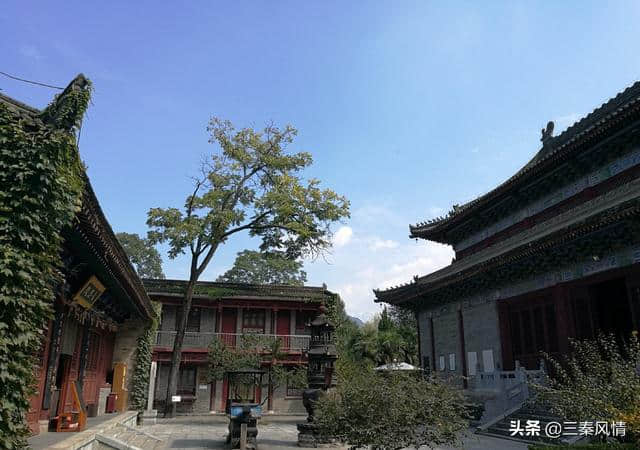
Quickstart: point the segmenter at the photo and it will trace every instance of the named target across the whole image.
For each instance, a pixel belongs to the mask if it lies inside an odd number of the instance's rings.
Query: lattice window
[[[265,324],[265,309],[247,309],[243,311],[243,331],[248,332],[264,332]]]
[[[192,307],[189,312],[186,328],[186,332],[200,332],[200,322],[201,312],[200,308],[196,307]],[[175,330],[177,330],[182,316],[182,307],[177,305],[176,310],[176,315]]]
[[[196,391],[196,378],[197,370],[196,366],[185,366],[180,368],[179,373],[177,392],[178,395],[195,395]]]

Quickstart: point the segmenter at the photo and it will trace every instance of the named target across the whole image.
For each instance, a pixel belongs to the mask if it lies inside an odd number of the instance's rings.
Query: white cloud
[[[391,249],[396,248],[400,245],[398,242],[391,240],[384,240],[377,237],[373,237],[369,245],[369,249],[375,251],[383,249]]]
[[[347,226],[341,226],[338,230],[333,237],[333,243],[334,247],[342,247],[348,244],[351,240],[353,233],[352,227]]]
[[[407,240],[403,243],[392,239],[384,239],[376,236],[370,237],[360,237],[364,234],[358,224],[352,224],[354,230],[342,231],[343,236],[350,236],[349,246],[335,246],[331,256],[331,261],[328,265],[325,260],[307,261],[305,268],[309,275],[309,285],[327,284],[329,290],[339,293],[345,303],[348,314],[356,316],[363,320],[367,320],[380,311],[381,305],[374,303],[373,288],[386,288],[411,281],[414,275],[422,276],[428,274],[449,264],[454,254],[451,247],[431,242]],[[398,234],[403,233],[399,229]]]

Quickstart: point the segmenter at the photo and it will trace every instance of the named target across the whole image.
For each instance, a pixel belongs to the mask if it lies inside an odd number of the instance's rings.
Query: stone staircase
[[[546,443],[557,444],[568,443],[566,437],[554,438],[547,437],[545,434],[545,427],[550,422],[557,422],[562,423],[562,419],[553,415],[545,408],[538,406],[525,405],[525,406],[508,415],[487,427],[482,427],[478,429],[477,433],[483,435],[509,439],[531,443]],[[528,420],[539,420],[540,428],[540,432],[538,436],[527,436],[526,432],[520,435],[511,436],[511,421],[519,421],[521,426],[524,430]]]
[[[148,433],[132,427],[122,424],[118,424],[113,427],[95,436],[97,445],[93,448],[104,449],[133,450],[151,450],[164,449],[166,445],[164,441]]]

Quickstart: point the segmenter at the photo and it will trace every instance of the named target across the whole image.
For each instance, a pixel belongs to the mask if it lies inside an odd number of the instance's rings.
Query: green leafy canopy
[[[158,251],[148,239],[142,238],[137,234],[133,233],[120,232],[115,235],[121,244],[135,268],[138,274],[142,278],[165,278],[162,268],[162,260]]]
[[[249,250],[245,250],[238,253],[232,268],[219,277],[216,281],[223,282],[265,284],[278,284],[300,286],[304,285],[307,279],[307,273],[302,269],[303,265],[302,261],[289,259],[278,253],[263,253]]]
[[[328,189],[321,189],[319,179],[304,180],[300,172],[312,163],[311,154],[304,152],[286,154],[286,148],[298,133],[291,125],[281,129],[269,124],[260,132],[247,127],[237,131],[230,122],[214,118],[210,122],[208,129],[211,134],[210,142],[219,144],[220,150],[202,163],[200,177],[195,179],[193,193],[187,197],[183,210],[176,208],[154,208],[149,211],[147,223],[151,229],[149,236],[152,242],[167,242],[169,246],[169,257],[174,258],[189,249],[193,257],[193,268],[197,277],[201,274],[220,244],[224,243],[234,234],[246,231],[252,236],[260,237],[262,241],[260,249],[282,251],[287,258],[294,259],[303,255],[317,255],[330,246],[331,224],[349,216],[349,200]]]

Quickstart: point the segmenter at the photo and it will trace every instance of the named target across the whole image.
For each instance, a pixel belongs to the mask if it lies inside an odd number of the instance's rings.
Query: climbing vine
[[[161,308],[161,304],[153,302],[155,313],[154,318],[137,340],[136,359],[136,363],[132,379],[131,407],[136,410],[140,411],[144,411],[147,403],[150,371],[153,347],[157,330]]]
[[[61,230],[71,224],[81,205],[84,182],[84,170],[77,149],[75,135],[89,102],[91,83],[80,75],[41,113],[0,102],[0,406],[0,448],[12,449],[22,447],[29,432],[25,418],[30,406],[29,401],[35,390],[35,370],[38,366],[47,325],[52,316],[52,306],[55,288],[61,280],[60,266]]]

